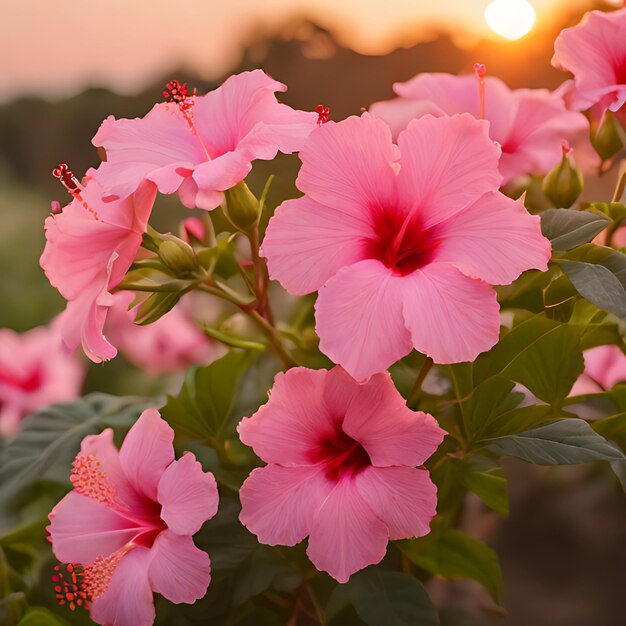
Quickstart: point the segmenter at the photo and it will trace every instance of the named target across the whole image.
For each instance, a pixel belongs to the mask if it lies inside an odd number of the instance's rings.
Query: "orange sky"
[[[208,77],[220,75],[238,60],[242,42],[255,27],[270,28],[289,16],[306,15],[338,33],[343,42],[363,52],[378,53],[389,50],[399,43],[399,36],[407,46],[419,40],[420,34],[433,25],[477,36],[490,35],[483,20],[483,10],[490,0],[64,0],[58,3],[51,0],[0,0],[3,5],[0,26],[0,65],[2,69],[0,100],[7,100],[23,94],[63,96],[89,86],[104,86],[126,92],[140,90],[144,85],[168,71],[183,66]],[[560,6],[588,5],[588,0],[530,0],[537,12],[539,24]]]

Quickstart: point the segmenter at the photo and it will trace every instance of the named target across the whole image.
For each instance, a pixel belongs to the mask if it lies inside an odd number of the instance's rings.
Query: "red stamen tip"
[[[55,200],[56,201],[51,201],[51,213],[54,215],[60,214],[62,211],[62,207],[60,202]]]
[[[56,177],[71,195],[75,195],[80,193],[80,183],[69,168],[68,165],[63,163],[58,165],[52,172],[53,176]]]
[[[81,606],[87,606],[89,602],[89,597],[87,592],[84,587],[84,569],[80,566],[69,563],[62,566],[58,565],[54,567],[54,573],[51,578],[54,584],[54,592],[59,605],[63,605],[67,604],[71,611]]]
[[[175,104],[180,109],[182,113],[188,113],[194,107],[194,98],[196,95],[196,91],[194,88],[193,93],[189,93],[187,87],[188,83],[186,82],[182,84],[176,79],[172,79],[165,85],[165,89],[162,93],[167,102]]]
[[[573,148],[568,144],[570,143],[566,140],[562,140],[561,145],[562,150],[564,155],[568,155],[572,153],[573,153]]]
[[[472,66],[477,76],[481,78],[485,76],[487,71],[486,65],[481,63],[476,63]]]
[[[322,104],[316,105],[315,111],[318,115],[318,125],[321,125],[329,121],[330,107],[326,107]]]

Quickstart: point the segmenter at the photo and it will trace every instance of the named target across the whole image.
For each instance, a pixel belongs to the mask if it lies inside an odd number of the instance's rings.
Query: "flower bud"
[[[604,162],[619,152],[623,146],[618,127],[619,122],[611,111],[606,111],[600,123],[594,128],[592,124],[591,142],[594,148]]]
[[[222,206],[225,216],[237,230],[245,232],[258,223],[261,211],[260,203],[247,186],[245,182],[241,182],[224,192],[225,200]]]
[[[207,236],[207,230],[204,222],[200,218],[192,217],[184,220],[181,225],[180,230],[180,237],[186,242],[192,245],[196,243],[203,244],[208,243],[206,242]]]
[[[197,269],[198,265],[195,253],[190,245],[184,241],[176,237],[170,235],[158,245],[158,254],[164,264],[174,272],[177,276],[186,274]]]
[[[558,208],[568,208],[574,204],[582,192],[584,185],[582,174],[572,158],[572,149],[565,140],[562,144],[563,153],[561,162],[554,167],[546,176],[543,181],[543,190],[545,194],[554,204]]]

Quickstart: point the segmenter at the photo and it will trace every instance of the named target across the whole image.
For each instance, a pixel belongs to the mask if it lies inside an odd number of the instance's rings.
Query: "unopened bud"
[[[619,122],[611,111],[606,111],[601,121],[595,128],[592,125],[591,142],[594,148],[604,162],[619,152],[623,146],[618,126]]]
[[[204,222],[200,219],[196,217],[186,218],[182,223],[180,230],[181,238],[186,242],[190,244],[197,243],[204,243],[206,236],[206,230]]]
[[[224,192],[225,198],[223,209],[224,213],[227,218],[236,229],[245,232],[251,229],[254,225],[258,223],[261,211],[260,203],[247,186],[245,182],[241,182],[230,189]]]
[[[197,269],[198,265],[196,256],[191,246],[184,241],[176,237],[170,235],[158,245],[158,254],[165,265],[175,272],[177,276],[184,275]]]
[[[554,204],[558,208],[568,208],[574,204],[583,191],[584,183],[582,175],[575,163],[572,156],[572,150],[567,142],[563,141],[562,145],[563,153],[561,161],[547,174],[543,181],[543,190],[545,194]]]

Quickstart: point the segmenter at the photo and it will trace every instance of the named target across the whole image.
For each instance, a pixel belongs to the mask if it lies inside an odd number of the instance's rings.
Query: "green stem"
[[[416,404],[422,392],[421,387],[425,378],[432,367],[434,363],[430,357],[426,357],[425,361],[420,370],[413,386],[409,394],[407,405],[409,408],[413,408]]]

